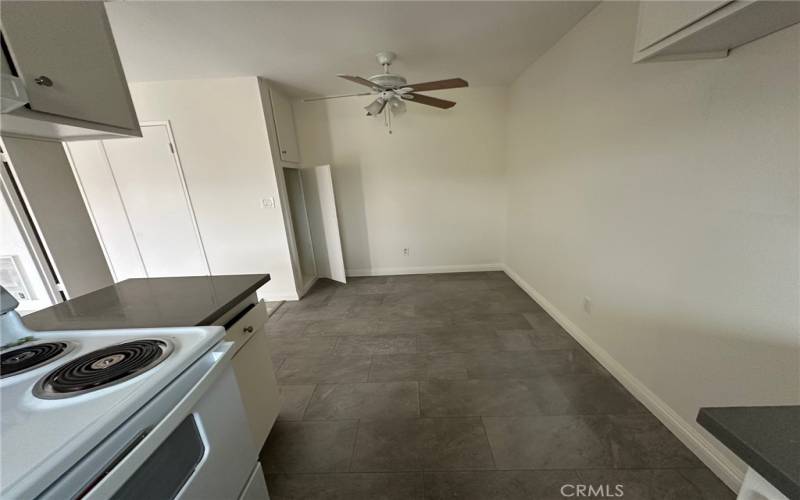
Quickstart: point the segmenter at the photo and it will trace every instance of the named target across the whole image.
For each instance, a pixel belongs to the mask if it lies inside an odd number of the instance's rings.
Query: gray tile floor
[[[282,412],[260,456],[272,499],[540,499],[561,498],[562,484],[623,485],[624,498],[643,500],[731,499],[734,495],[504,273],[474,273],[357,278],[344,285],[321,281],[302,301],[284,304],[267,323],[274,364],[283,399]]]

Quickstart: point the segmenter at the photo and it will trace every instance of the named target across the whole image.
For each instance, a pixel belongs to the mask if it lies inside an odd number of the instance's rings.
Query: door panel
[[[115,182],[101,141],[76,141],[65,144],[70,153],[76,174],[106,253],[116,282],[131,278],[143,278],[147,276],[133,233]]]
[[[256,449],[260,450],[263,446],[280,410],[280,398],[275,377],[266,335],[263,328],[259,328],[233,358],[232,363]]]
[[[239,500],[269,500],[269,497],[264,475],[262,469],[261,464],[257,463],[245,488]]]
[[[71,2],[55,1],[45,2],[13,1],[3,3],[3,29],[18,70],[25,81],[31,108],[36,111],[134,130],[138,127],[127,85],[107,18],[103,2]],[[34,84],[34,79],[44,75],[52,81],[52,86]]]
[[[345,283],[346,279],[342,248],[331,169],[329,165],[314,167],[302,169],[303,191],[305,196],[308,219],[314,245],[314,251],[318,276]]]
[[[272,104],[273,112],[280,151],[280,155],[282,160],[295,163],[299,162],[299,150],[298,146],[291,102],[285,96],[270,88],[270,99]]]
[[[142,126],[143,138],[118,139],[103,141],[107,156],[132,228],[148,277],[208,275],[209,271],[182,175],[173,155],[166,126]]]

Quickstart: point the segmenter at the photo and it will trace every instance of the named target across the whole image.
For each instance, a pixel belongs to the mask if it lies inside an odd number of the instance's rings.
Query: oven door
[[[174,498],[197,499],[237,499],[245,487],[257,462],[257,451],[253,445],[235,377],[230,364],[232,342],[224,342],[210,354],[216,357],[211,368],[165,418],[132,445],[130,451],[83,497],[87,499],[137,499],[147,498],[170,499]]]

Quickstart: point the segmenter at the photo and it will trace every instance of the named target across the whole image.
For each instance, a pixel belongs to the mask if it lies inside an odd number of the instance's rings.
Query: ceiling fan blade
[[[364,78],[357,76],[339,74],[338,77],[342,78],[355,83],[362,85],[364,85],[377,90],[383,90],[382,87]]]
[[[408,85],[406,87],[412,87],[414,92],[425,91],[442,90],[447,89],[467,87],[469,83],[465,80],[460,78],[455,78],[451,79],[441,80]]]
[[[361,96],[372,95],[374,92],[360,92],[362,93],[343,94],[339,95],[335,95],[316,97],[306,98],[302,99],[302,102],[311,102],[323,100],[339,98],[357,96]]]
[[[451,108],[457,104],[455,102],[436,98],[425,95],[415,93],[410,93],[402,95],[405,98],[409,98],[409,101],[427,105],[435,107],[442,109],[447,109]]]

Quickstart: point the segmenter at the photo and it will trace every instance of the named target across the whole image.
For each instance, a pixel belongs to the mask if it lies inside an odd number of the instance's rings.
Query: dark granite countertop
[[[200,326],[212,324],[227,312],[270,280],[269,274],[251,274],[247,275],[225,275],[209,276],[129,279],[78,297],[23,317],[23,323],[32,330],[66,330]]]
[[[696,421],[746,463],[790,499],[800,499],[800,406],[766,406],[764,407],[743,407],[701,408]]]

